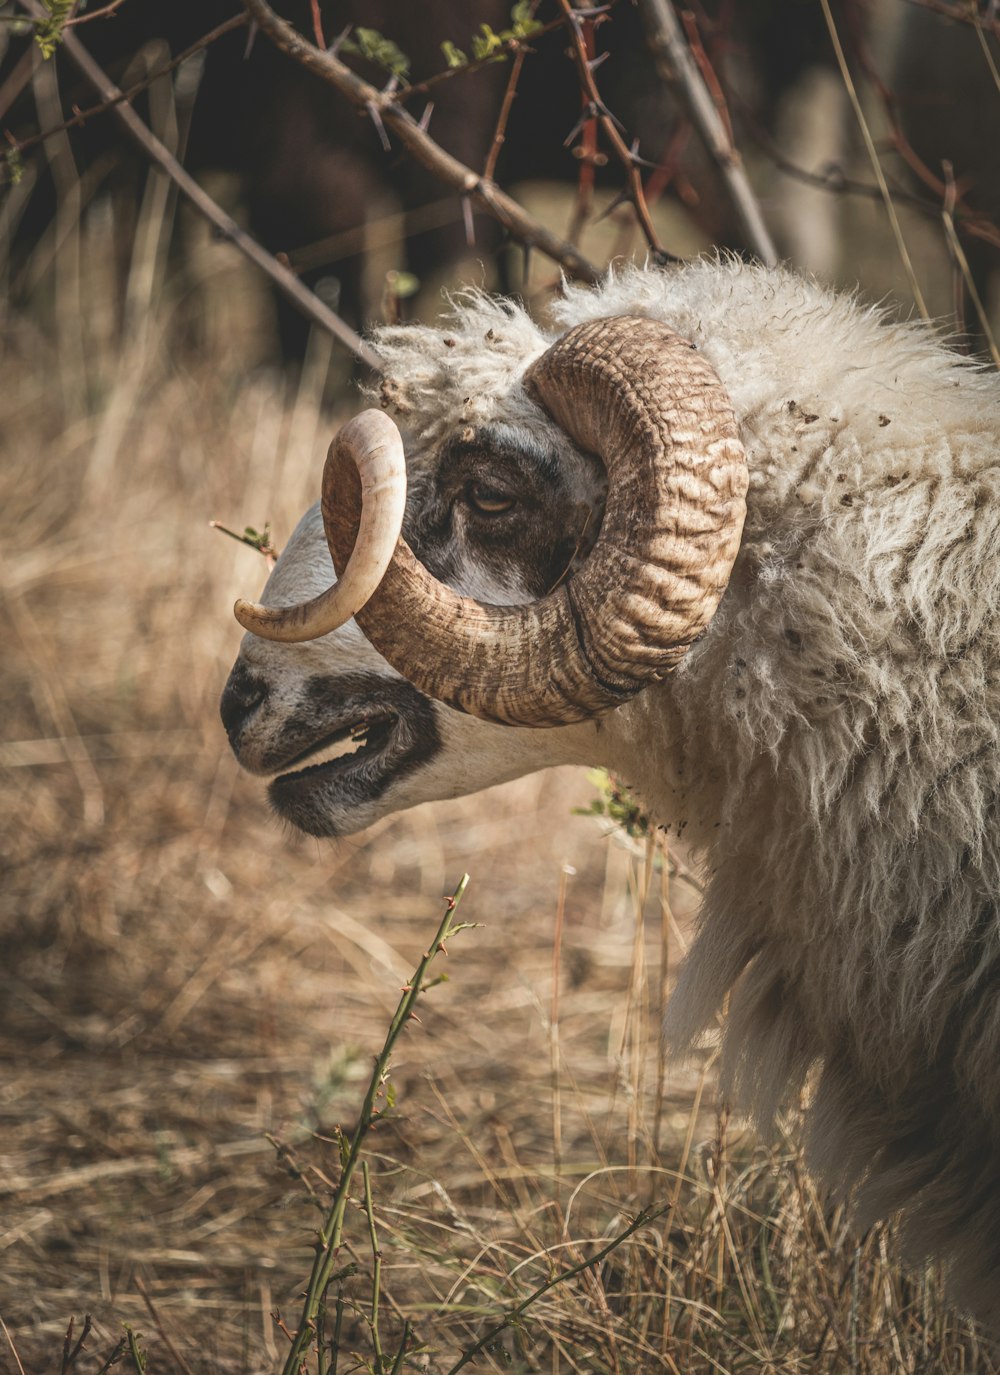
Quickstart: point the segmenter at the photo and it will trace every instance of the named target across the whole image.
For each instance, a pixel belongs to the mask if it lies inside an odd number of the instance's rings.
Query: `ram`
[[[266,607],[238,606],[248,634],[223,697],[222,715],[240,763],[267,775],[276,812],[313,835],[344,835],[399,807],[470,791],[553,764],[583,762],[612,768],[703,855],[707,886],[700,927],[668,1009],[668,1040],[682,1052],[730,994],[724,1070],[725,1089],[765,1124],[780,1102],[808,1084],[806,1124],[811,1165],[871,1219],[902,1209],[906,1254],[944,1258],[958,1302],[992,1322],[1000,1316],[1000,379],[953,355],[930,333],[784,272],[708,260],[669,271],[626,269],[595,290],[568,289],[546,333],[518,307],[476,295],[459,301],[443,328],[384,329],[375,339],[387,366],[380,397],[405,434],[406,510],[392,476],[405,468],[395,424],[377,410],[356,418],[330,450],[322,506],[305,514],[265,589]]]

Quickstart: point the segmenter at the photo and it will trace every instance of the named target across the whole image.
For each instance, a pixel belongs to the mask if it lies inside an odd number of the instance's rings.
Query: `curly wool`
[[[719,613],[677,672],[601,723],[608,764],[634,784],[661,821],[677,826],[703,853],[708,885],[699,929],[667,1014],[667,1036],[677,1052],[688,1046],[731,993],[725,1048],[725,1088],[761,1122],[809,1082],[808,1147],[814,1169],[854,1198],[865,1221],[902,1209],[908,1255],[945,1257],[957,1300],[990,1321],[1000,1321],[1000,524],[1000,379],[949,352],[932,332],[783,272],[711,260],[668,271],[626,269],[595,290],[571,287],[554,311],[555,332],[598,315],[641,314],[665,320],[703,351],[730,393],[748,455],[751,482],[743,546]],[[518,378],[551,338],[518,309],[475,296],[459,300],[446,329],[384,330],[376,341],[389,362],[385,398],[398,406],[420,459],[458,419],[531,414]]]

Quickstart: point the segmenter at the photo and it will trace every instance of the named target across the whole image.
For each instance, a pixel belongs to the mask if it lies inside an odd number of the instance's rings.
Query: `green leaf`
[[[130,1324],[123,1322],[123,1327],[126,1334],[129,1352],[137,1375],[142,1375],[146,1371],[147,1355],[141,1348],[140,1343],[143,1335],[134,1331]]]
[[[50,59],[62,40],[64,28],[73,8],[74,0],[43,0],[43,6],[48,16],[46,20],[40,23],[36,30],[35,39],[44,59]]]
[[[599,796],[592,800],[589,809],[581,808],[574,809],[577,814],[591,814],[605,817],[623,830],[633,839],[647,838],[655,828],[639,802],[621,782],[602,770],[593,770],[588,773],[588,779],[597,788]]]
[[[341,46],[341,51],[356,53],[386,70],[398,78],[404,79],[410,70],[410,59],[395,43],[374,29],[363,27],[358,27],[353,30],[352,37]]]
[[[511,8],[511,19],[513,35],[519,38],[528,37],[540,31],[544,26],[531,14],[531,0],[518,0]]]
[[[503,41],[500,35],[496,34],[486,22],[480,24],[480,34],[474,36],[472,40],[472,51],[476,60],[483,60],[495,55],[502,56]]]
[[[460,49],[450,40],[446,40],[441,43],[441,49],[448,67],[454,69],[467,65],[468,59],[465,53]]]
[[[414,274],[400,270],[391,270],[387,275],[387,284],[393,296],[400,300],[406,299],[416,295],[420,288],[420,279]]]
[[[16,187],[21,181],[24,174],[24,165],[20,150],[13,145],[7,151],[5,160],[10,184]]]

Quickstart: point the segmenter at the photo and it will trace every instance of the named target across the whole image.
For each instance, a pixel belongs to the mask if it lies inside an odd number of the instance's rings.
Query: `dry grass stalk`
[[[419,1035],[399,1039],[396,1112],[372,1136],[365,1205],[347,1214],[352,1265],[326,1328],[342,1350],[363,1350],[376,1295],[381,1354],[442,1375],[475,1349],[478,1368],[635,1375],[767,1370],[777,1375],[996,1372],[978,1334],[946,1307],[934,1272],[902,1275],[885,1232],[855,1237],[842,1207],[815,1195],[788,1122],[769,1144],[712,1110],[714,1043],[692,1069],[663,1066],[652,1014],[697,905],[698,881],[676,849],[656,857],[569,813],[591,790],[578,774],[525,780],[492,795],[391,817],[365,835],[324,850],[269,823],[257,781],[237,775],[216,720],[215,702],[236,645],[227,609],[261,559],[205,530],[208,515],[274,527],[279,543],[310,499],[333,418],[321,409],[326,367],[320,350],[294,398],[259,362],[260,301],[225,245],[209,245],[198,273],[205,304],[194,329],[183,302],[190,278],[157,256],[152,320],[123,362],[108,350],[108,300],[84,297],[81,317],[51,345],[41,313],[4,321],[0,409],[5,540],[2,839],[0,1052],[10,1068],[0,1091],[0,1313],[24,1371],[56,1369],[68,1349],[74,1375],[95,1375],[117,1353],[134,1363],[143,1323],[150,1370],[188,1367],[196,1375],[266,1375],[289,1353],[269,1314],[297,1310],[320,1202],[337,1183],[336,1124],[350,1131],[412,950],[427,943],[426,912],[466,861],[476,870],[470,916],[485,924],[462,959],[462,978],[429,1000]],[[14,605],[31,618],[38,640],[16,634]],[[192,331],[203,337],[212,368],[183,343]],[[148,233],[152,253],[165,253],[167,234]],[[68,1321],[91,1321],[82,1347]],[[554,959],[551,914],[562,920]]]

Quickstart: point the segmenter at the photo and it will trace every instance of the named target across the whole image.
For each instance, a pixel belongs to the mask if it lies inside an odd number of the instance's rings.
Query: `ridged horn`
[[[335,630],[351,619],[377,588],[393,556],[401,532],[406,496],[405,456],[399,430],[383,412],[373,409],[361,413],[342,428],[331,445],[326,465],[337,455],[336,463],[347,462],[353,470],[360,502],[356,542],[352,540],[351,555],[336,583],[308,603],[281,608],[272,608],[239,599],[233,611],[241,626],[262,638],[284,642],[311,640]]]
[[[745,455],[730,401],[715,372],[692,345],[664,324],[642,317],[612,317],[572,328],[528,369],[524,385],[581,449],[597,454],[608,471],[608,494],[602,527],[588,560],[576,574],[538,602],[510,607],[489,606],[458,595],[429,575],[403,540],[376,592],[355,616],[363,631],[388,662],[427,695],[484,719],[529,726],[553,726],[595,717],[619,705],[674,667],[708,625],[727,585],[740,543],[748,481]],[[331,453],[324,478],[324,521],[335,567],[347,567],[359,515],[360,487],[343,449]]]

